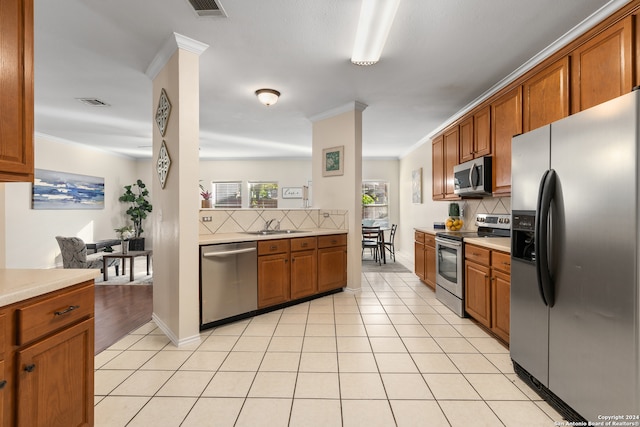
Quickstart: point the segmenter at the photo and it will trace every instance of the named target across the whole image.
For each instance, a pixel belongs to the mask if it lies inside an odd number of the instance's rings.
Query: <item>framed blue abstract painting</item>
[[[33,189],[32,208],[37,210],[98,209],[104,209],[104,178],[54,171],[39,169],[35,169],[35,175]]]

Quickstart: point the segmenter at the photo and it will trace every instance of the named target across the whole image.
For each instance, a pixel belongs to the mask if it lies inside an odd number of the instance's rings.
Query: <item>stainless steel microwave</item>
[[[454,166],[454,193],[462,197],[476,197],[490,195],[492,194],[492,157],[485,156]]]

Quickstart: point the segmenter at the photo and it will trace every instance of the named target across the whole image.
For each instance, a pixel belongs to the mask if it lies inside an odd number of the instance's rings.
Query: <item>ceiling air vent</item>
[[[205,16],[220,16],[225,17],[227,16],[223,9],[220,5],[218,0],[188,0],[191,5],[194,9],[198,16],[204,17]]]
[[[86,105],[98,107],[107,107],[111,105],[99,99],[95,98],[74,98],[77,100],[82,103]]]

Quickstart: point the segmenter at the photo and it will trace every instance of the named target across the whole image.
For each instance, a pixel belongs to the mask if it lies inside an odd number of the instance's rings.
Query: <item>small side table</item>
[[[106,260],[110,258],[115,258],[122,259],[122,269],[123,275],[125,274],[126,260],[129,259],[130,261],[130,281],[134,281],[134,258],[142,256],[146,256],[147,260],[147,275],[151,274],[150,273],[150,265],[152,253],[152,250],[146,250],[142,251],[130,251],[124,255],[122,252],[106,253],[103,256],[104,264],[107,264]],[[108,269],[103,267],[103,280],[106,282],[108,279]]]

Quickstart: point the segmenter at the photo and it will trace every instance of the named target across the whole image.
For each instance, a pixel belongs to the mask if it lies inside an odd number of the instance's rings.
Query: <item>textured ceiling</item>
[[[150,158],[153,112],[151,82],[144,72],[173,31],[211,46],[200,56],[200,153],[203,158],[309,157],[311,153],[311,117],[356,100],[368,105],[363,114],[363,157],[399,157],[461,109],[608,2],[603,0],[558,1],[554,0],[402,0],[380,62],[372,67],[356,67],[349,62],[361,2],[354,0],[218,0],[229,17],[198,18],[187,0],[35,0],[35,132],[56,138],[89,145],[135,157]],[[268,108],[258,102],[253,91],[265,87],[281,91],[280,102]],[[100,98],[110,107],[89,107],[75,100],[82,97]]]

